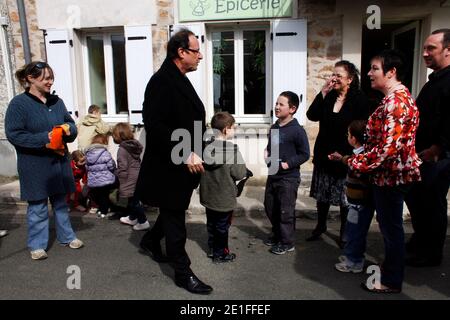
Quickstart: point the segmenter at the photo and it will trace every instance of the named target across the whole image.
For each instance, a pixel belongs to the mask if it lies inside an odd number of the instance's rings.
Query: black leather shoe
[[[189,275],[191,276],[175,278],[175,284],[178,286],[183,288],[192,293],[197,294],[208,294],[212,292],[213,290],[214,289],[210,286],[204,283],[200,280],[194,275]]]
[[[141,249],[147,254],[155,261],[159,263],[165,263],[169,262],[169,260],[167,256],[163,255],[160,245],[149,242],[145,243],[141,240],[140,245]]]
[[[405,263],[407,266],[416,267],[431,267],[440,266],[442,262],[442,258],[437,258],[419,257],[415,256],[415,257],[406,258]]]

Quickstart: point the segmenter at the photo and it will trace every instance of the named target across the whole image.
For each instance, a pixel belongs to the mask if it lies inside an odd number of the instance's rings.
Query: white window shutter
[[[126,54],[127,85],[128,95],[129,120],[130,124],[139,124],[143,122],[142,115],[142,106],[146,86],[153,73],[153,60],[152,37],[152,32],[151,25],[147,25],[143,26],[124,26],[126,44],[125,46]]]
[[[206,105],[206,68],[206,63],[204,58],[200,63],[196,71],[187,73],[187,76],[191,82],[204,105]],[[170,36],[171,36],[182,28],[186,28],[193,32],[196,36],[199,42],[200,49],[205,59],[205,28],[203,23],[195,23],[191,24],[179,24],[172,27]]]
[[[306,101],[307,90],[306,86],[307,80],[307,24],[306,20],[275,20],[272,25],[273,47],[273,102],[272,106],[274,106],[277,98],[280,93],[284,91],[292,91],[299,95],[301,102],[298,110],[295,116],[301,125],[305,125]]]
[[[72,64],[73,50],[73,43],[70,37],[70,31],[66,29],[47,29],[45,38],[47,62],[50,65],[54,72],[55,78],[52,89],[64,102],[68,111],[72,116],[75,110],[74,85]]]

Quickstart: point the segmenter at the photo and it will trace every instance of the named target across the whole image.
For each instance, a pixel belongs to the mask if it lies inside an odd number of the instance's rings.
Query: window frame
[[[208,43],[207,50],[208,60],[211,61],[208,74],[209,100],[210,108],[214,111],[214,102],[212,97],[214,96],[214,83],[212,66],[213,56],[212,34],[218,32],[234,32],[234,55],[235,89],[235,114],[233,114],[238,124],[272,124],[271,112],[272,108],[272,84],[271,80],[272,74],[272,66],[271,57],[272,47],[270,23],[257,25],[250,24],[209,26],[207,30],[207,35]],[[265,81],[266,88],[265,92],[266,98],[265,114],[244,114],[244,31],[265,31],[266,40],[265,45],[265,52],[266,56],[265,67],[265,72],[266,76]]]
[[[107,113],[102,115],[102,119],[106,122],[129,122],[129,112],[125,114],[116,114],[116,107],[115,86],[114,77],[114,69],[113,50],[111,40],[111,36],[122,36],[125,40],[125,33],[123,29],[117,28],[104,30],[91,30],[83,32],[81,39],[83,64],[83,75],[85,94],[85,101],[86,115],[87,113],[87,109],[92,103],[89,68],[89,56],[87,42],[87,38],[91,36],[102,36],[103,40],[105,74],[105,80],[107,107]],[[127,85],[126,80],[124,85]],[[122,62],[126,64],[126,61]]]

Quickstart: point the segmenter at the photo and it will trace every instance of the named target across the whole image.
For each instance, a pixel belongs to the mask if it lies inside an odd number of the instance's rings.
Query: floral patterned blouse
[[[379,106],[369,118],[366,130],[368,137],[365,147],[365,152],[357,155],[353,155],[348,161],[350,168],[356,172],[369,174],[371,179],[372,183],[378,186],[395,186],[403,184],[408,184],[420,180],[419,165],[422,163],[415,151],[415,138],[417,129],[419,122],[419,112],[414,100],[406,87],[400,86],[384,98]]]

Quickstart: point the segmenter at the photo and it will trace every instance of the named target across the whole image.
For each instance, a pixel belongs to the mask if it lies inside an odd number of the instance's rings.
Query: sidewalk
[[[251,213],[265,217],[264,206],[263,202],[264,200],[265,185],[252,185],[252,180],[250,179],[245,188],[242,194],[238,199],[238,206],[235,211],[236,215],[243,215],[246,213]],[[309,189],[311,178],[311,172],[302,173],[300,188],[299,186],[296,209],[298,217],[306,217],[312,219],[315,215],[316,210],[315,200],[309,196]],[[22,206],[26,206],[26,202],[20,200],[20,187],[19,182],[17,179],[16,181],[6,184],[0,186],[0,205]],[[189,209],[189,213],[195,215],[203,215],[205,211],[199,200],[199,191],[198,189],[194,191]],[[331,217],[339,214],[339,207],[331,207],[330,212]]]
[[[238,199],[238,206],[235,211],[236,216],[250,214],[262,217],[265,217],[264,206],[264,198],[265,186],[261,185],[252,185],[251,178],[244,189],[243,193]],[[316,219],[316,204],[315,199],[309,197],[309,192],[311,177],[311,172],[302,172],[301,183],[298,192],[296,207],[297,217],[301,218]],[[20,201],[20,191],[19,180],[6,184],[0,186],[0,205],[26,206],[26,202]],[[194,191],[188,211],[192,215],[203,215],[205,211],[204,207],[200,204],[199,195],[199,189]],[[333,219],[339,215],[339,207],[332,206],[330,209],[330,218]],[[409,221],[409,213],[405,204],[404,209],[404,217],[405,221]],[[83,215],[83,213],[72,212],[75,215]],[[450,212],[450,200],[449,202],[449,214]]]

